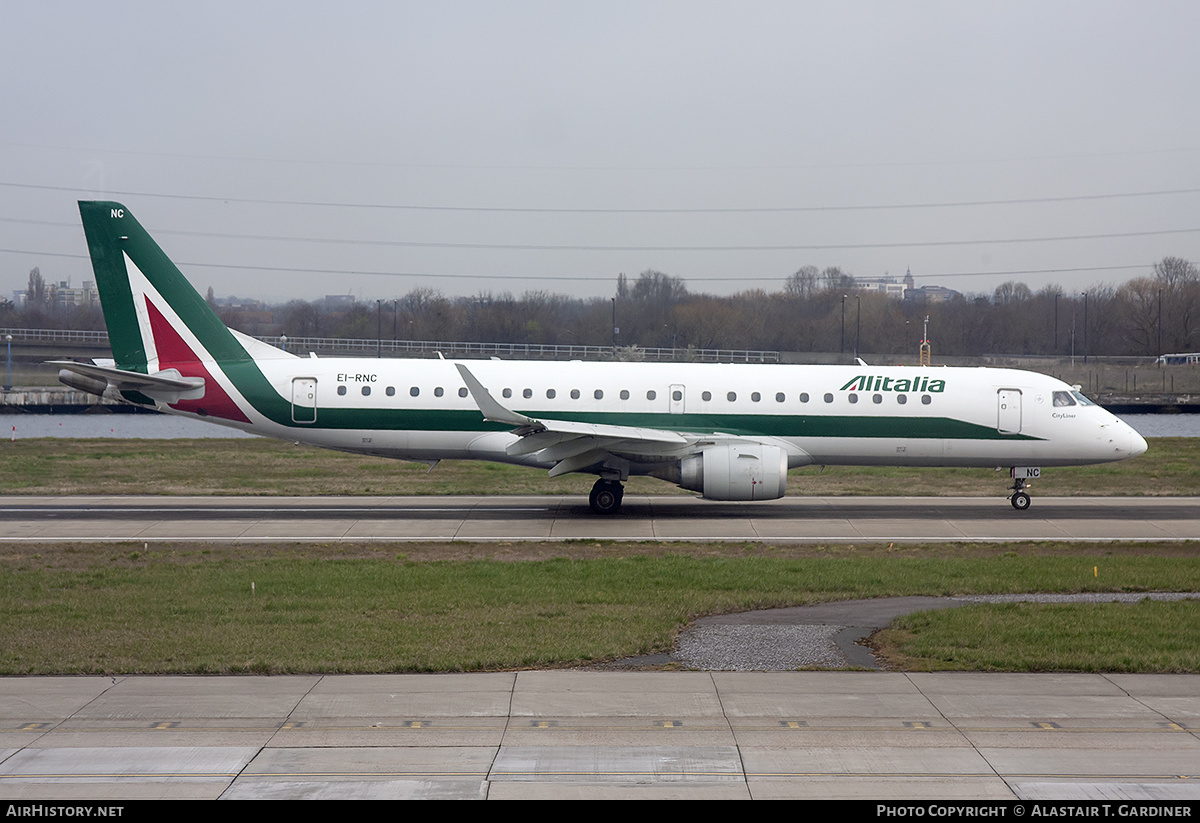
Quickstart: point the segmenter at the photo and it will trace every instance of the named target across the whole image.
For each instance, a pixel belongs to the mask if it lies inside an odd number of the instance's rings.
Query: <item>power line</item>
[[[348,269],[300,268],[274,266],[256,266],[236,264],[205,263],[181,261],[176,264],[182,268],[197,268],[303,274],[375,276],[382,277],[407,277],[429,279],[450,279],[511,280],[584,283],[612,280],[613,275],[575,277],[560,275],[551,276],[508,274],[455,274],[420,272],[390,272]],[[919,275],[919,280],[957,277],[1010,277],[1024,275],[1062,274],[1086,272],[1147,270],[1153,267],[1153,263],[1138,264],[1006,270],[1002,271],[945,272]],[[775,282],[788,279],[777,275],[752,277],[742,276],[725,277],[685,276],[679,278],[689,282]],[[90,259],[87,255],[0,248],[0,253],[17,254],[84,260]]]
[[[108,196],[169,199],[174,200],[261,205],[403,211],[520,214],[754,214],[889,211],[1065,203],[1200,194],[1200,188],[1175,189],[1042,197],[914,203],[757,207],[669,208],[613,208],[591,207],[576,208],[365,203],[248,198],[127,191],[107,191]],[[55,191],[78,195],[80,188],[39,185],[0,181],[2,187]]]
[[[1038,162],[1066,160],[1089,160],[1196,153],[1199,149],[1194,146],[1184,146],[1118,151],[973,158],[828,163],[712,165],[523,165],[417,162],[397,162],[360,160],[282,158],[275,156],[238,156],[53,145],[0,141],[0,145],[16,148],[141,157],[283,165],[420,169],[441,169],[491,171],[610,172],[752,171],[796,171],[800,170],[958,166]]]
[[[998,245],[1133,238],[1198,233],[1200,228],[1181,228],[1139,231],[1015,238],[992,238],[928,241],[904,241],[869,243],[769,244],[743,245],[618,245],[479,243],[432,241],[350,239],[208,232],[184,230],[155,229],[155,234],[206,238],[372,247],[422,248],[481,250],[619,252],[750,252],[850,250]],[[72,228],[74,224],[0,217],[0,222],[6,222]]]

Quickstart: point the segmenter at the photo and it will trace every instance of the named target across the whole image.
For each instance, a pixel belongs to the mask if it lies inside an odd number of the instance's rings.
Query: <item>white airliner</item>
[[[113,350],[113,365],[57,361],[66,385],[173,414],[199,418],[254,433],[335,449],[436,464],[441,459],[477,459],[541,467],[554,476],[575,472],[598,475],[589,504],[600,515],[618,512],[629,475],[652,475],[714,500],[770,500],[784,496],[788,469],[808,465],[946,466],[1008,468],[1014,481],[1008,498],[1018,511],[1031,505],[1026,483],[1045,467],[1105,463],[1141,455],[1148,445],[1133,429],[1058,379],[1031,372],[1001,369],[790,365],[673,364],[299,357],[227,328],[123,204],[80,201],[80,210]]]

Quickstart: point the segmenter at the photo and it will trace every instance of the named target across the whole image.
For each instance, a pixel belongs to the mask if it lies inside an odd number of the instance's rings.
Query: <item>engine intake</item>
[[[783,497],[786,492],[788,455],[781,447],[762,444],[743,444],[711,447],[681,460],[679,466],[680,476],[678,483],[682,488],[701,492],[706,499],[736,501],[771,500]]]

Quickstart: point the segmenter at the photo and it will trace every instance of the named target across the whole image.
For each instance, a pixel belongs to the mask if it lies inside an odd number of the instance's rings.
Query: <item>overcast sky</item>
[[[0,47],[6,66],[0,85],[0,294],[24,287],[34,265],[48,281],[92,279],[75,201],[112,198],[126,204],[200,290],[277,300],[351,292],[365,300],[390,299],[423,285],[452,296],[538,289],[580,296],[612,296],[617,276],[654,269],[685,279],[691,291],[724,294],[754,288],[775,291],[801,265],[838,266],[857,276],[914,275],[918,283],[988,293],[1007,279],[1075,291],[1143,276],[1165,255],[1200,261],[1200,4],[1193,2],[655,2],[166,2],[4,2]]]

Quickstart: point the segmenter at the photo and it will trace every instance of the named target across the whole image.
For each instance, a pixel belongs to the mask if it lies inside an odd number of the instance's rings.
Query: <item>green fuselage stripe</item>
[[[562,410],[545,411],[517,409],[530,417],[685,432],[698,434],[721,433],[752,437],[823,437],[915,438],[973,440],[1039,440],[1027,435],[1001,434],[994,428],[944,417],[928,417],[820,415],[677,414],[645,412],[573,412]],[[443,431],[508,431],[512,426],[484,421],[478,410],[318,408],[315,424],[292,423],[290,405],[284,401],[260,403],[260,394],[246,395],[259,411],[277,423],[298,429]]]

